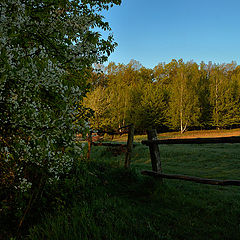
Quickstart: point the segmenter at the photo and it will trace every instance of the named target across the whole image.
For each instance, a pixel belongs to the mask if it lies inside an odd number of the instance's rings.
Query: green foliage
[[[136,61],[133,60],[127,65],[111,63],[104,69],[105,73],[105,77],[98,78],[102,83],[93,79],[92,83],[96,82],[97,87],[93,88],[94,89],[87,97],[85,102],[87,107],[91,107],[95,111],[95,115],[91,121],[91,125],[94,129],[115,130],[132,122],[137,124],[138,118],[140,107],[139,103],[143,101],[141,100],[142,96],[144,83],[149,84],[152,82],[152,71],[145,68]]]
[[[18,212],[17,217],[20,228],[27,214],[44,191],[46,185],[52,184],[69,175],[75,165],[82,157],[82,151],[81,146],[76,146],[75,139],[75,132],[85,133],[88,127],[86,121],[86,110],[82,106],[82,101],[88,89],[88,85],[86,81],[92,63],[101,63],[105,61],[116,45],[111,34],[105,39],[93,29],[97,27],[103,31],[110,30],[109,24],[104,19],[100,12],[114,4],[121,4],[119,0],[88,1],[68,0],[53,1],[55,0],[37,1],[2,0],[0,11],[0,74],[0,157],[1,161],[0,190],[0,198],[4,203],[4,209],[10,209],[13,213]]]
[[[111,63],[106,67],[102,66],[96,66],[97,73],[92,76],[90,81],[93,90],[89,93],[86,101],[86,105],[95,110],[95,114],[91,121],[91,125],[93,129],[115,130],[129,123],[134,123],[137,131],[141,132],[152,125],[160,131],[169,129],[180,130],[182,133],[188,129],[201,128],[228,128],[240,125],[240,94],[239,67],[235,63],[218,65],[210,63],[206,64],[202,61],[199,65],[191,61],[186,63],[181,60],[177,61],[173,59],[169,64],[161,63],[151,69],[146,69],[138,62],[132,60],[127,65]]]
[[[150,126],[151,126],[157,129],[161,129],[164,125],[166,121],[166,109],[167,111],[166,94],[164,88],[159,84],[155,84],[147,83],[149,84],[144,84],[144,90],[142,90],[142,95],[141,93],[140,102],[134,107],[137,109],[136,114],[136,127],[146,129]]]
[[[200,112],[199,103],[197,92],[197,85],[199,80],[198,71],[198,66],[192,63],[184,64],[180,59],[177,66],[176,64],[176,74],[173,78],[170,87],[169,111],[168,112],[169,122],[174,129],[179,129],[183,132],[186,131],[187,127],[197,125],[199,117]]]
[[[109,104],[108,97],[106,89],[100,86],[98,86],[92,91],[87,94],[87,98],[85,102],[86,106],[93,110],[94,112],[94,116],[92,117],[91,126],[95,129],[103,130],[109,128],[107,129],[111,128],[111,126],[109,122],[110,115],[109,108]]]
[[[211,87],[210,96],[210,100],[213,108],[212,119],[213,125],[219,128],[223,128],[227,126],[231,126],[240,122],[240,110],[239,112],[240,97],[237,93],[239,88],[239,83],[236,78],[232,77],[232,71],[229,67],[235,68],[234,64],[230,65],[213,66],[210,76]]]
[[[211,124],[211,118],[212,116],[210,100],[210,87],[209,72],[208,68],[204,62],[201,62],[200,65],[199,74],[199,78],[200,78],[197,85],[197,91],[199,98],[200,113],[199,120],[199,125],[204,128],[206,128],[210,126]]]

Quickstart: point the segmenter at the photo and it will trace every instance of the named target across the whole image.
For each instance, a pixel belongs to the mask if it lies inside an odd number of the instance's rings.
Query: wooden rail
[[[162,173],[162,170],[160,157],[160,153],[158,145],[161,144],[208,144],[231,143],[240,143],[240,137],[232,137],[210,138],[203,138],[181,139],[169,139],[161,140],[157,139],[157,133],[155,129],[152,129],[147,131],[148,136],[148,140],[142,140],[142,144],[146,145],[149,147],[152,166],[152,171],[142,171],[141,174],[160,178],[175,179],[195,182],[205,184],[227,186],[231,185],[240,186],[240,180],[223,180],[211,179],[201,178],[193,176],[182,175],[176,174],[166,174]]]
[[[116,147],[125,147],[128,145],[124,144],[116,143],[100,142],[93,142],[92,145],[95,146],[101,146]]]
[[[159,173],[152,171],[144,171],[140,172],[144,175],[145,175],[162,178],[173,179],[183,180],[187,181],[191,181],[204,184],[216,185],[227,186],[231,185],[240,186],[240,181],[238,180],[223,180],[211,179],[203,178],[192,176],[183,175],[175,174],[167,174]]]
[[[133,143],[134,137],[134,125],[132,124],[125,126],[118,129],[128,128],[127,134],[128,132],[128,137],[127,144],[114,143],[104,142],[93,142],[92,139],[92,132],[89,133],[88,140],[88,146],[87,159],[89,160],[90,158],[91,146],[100,146],[117,147],[126,148],[125,162],[124,164],[125,168],[129,168],[130,166],[132,151],[133,147],[135,147],[135,144]]]
[[[211,138],[201,138],[183,139],[167,139],[161,140],[157,139],[145,140],[142,141],[142,144],[147,145],[152,145],[153,143],[160,144],[210,144],[229,143],[240,143],[240,137],[236,136],[234,137],[229,137]]]
[[[133,147],[134,147],[133,143],[134,137],[134,126],[135,125],[132,124],[128,125],[128,136],[127,145],[127,149],[125,157],[125,161],[124,166],[125,168],[129,168],[130,166],[132,151]]]
[[[95,146],[101,146],[116,147],[127,147],[127,144],[116,143],[104,142],[92,142],[92,145]],[[133,147],[137,146],[135,145],[137,144],[133,144]]]

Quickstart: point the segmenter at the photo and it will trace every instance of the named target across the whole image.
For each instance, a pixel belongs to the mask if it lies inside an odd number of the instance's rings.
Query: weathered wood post
[[[129,168],[130,166],[131,156],[133,147],[134,133],[134,126],[132,123],[128,128],[128,136],[127,145],[127,149],[125,157],[125,162],[124,166],[125,168]]]
[[[88,135],[88,146],[87,159],[90,160],[90,156],[92,143],[92,131],[90,131]]]
[[[160,155],[159,148],[157,143],[152,142],[150,143],[149,144],[150,155],[151,159],[152,169],[154,172],[162,173],[161,163],[160,159]],[[148,140],[157,140],[157,133],[156,129],[149,129],[148,131],[147,129]]]

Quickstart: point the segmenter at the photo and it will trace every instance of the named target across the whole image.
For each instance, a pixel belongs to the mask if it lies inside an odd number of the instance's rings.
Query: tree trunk
[[[90,131],[88,135],[88,146],[87,159],[90,160],[90,156],[92,143],[92,132]]]

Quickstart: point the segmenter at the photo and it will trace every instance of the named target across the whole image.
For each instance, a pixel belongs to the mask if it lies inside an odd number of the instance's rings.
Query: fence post
[[[125,162],[124,166],[125,168],[129,168],[130,166],[131,156],[133,147],[134,133],[134,126],[132,123],[128,128],[128,136],[127,145],[127,149],[125,157]]]
[[[149,146],[151,161],[152,166],[152,170],[155,172],[161,173],[162,171],[161,165],[160,156],[159,148],[157,143],[150,143]],[[156,129],[149,129],[148,131],[147,129],[148,140],[157,140],[157,133]]]
[[[88,135],[88,146],[87,159],[90,160],[90,155],[92,143],[92,131],[90,131]]]

